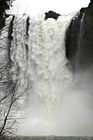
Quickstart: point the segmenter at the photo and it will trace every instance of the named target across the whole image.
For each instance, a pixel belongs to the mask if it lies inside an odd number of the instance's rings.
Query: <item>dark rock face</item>
[[[10,52],[11,46],[11,42],[13,38],[12,34],[13,32],[13,24],[15,17],[16,16],[13,16],[9,26],[8,33],[8,52],[9,64],[11,63]]]
[[[81,9],[79,14],[74,18],[72,20],[66,32],[66,54],[67,58],[69,61],[70,67],[71,67],[73,71],[80,71],[85,70],[91,67],[93,67],[93,0],[91,0],[91,1],[88,7],[87,8],[83,8]]]
[[[28,38],[29,25],[30,26],[29,20],[30,20],[29,16],[28,15],[26,22],[26,34]]]
[[[57,13],[52,11],[48,11],[50,12],[45,13],[45,20],[47,20],[49,18],[54,18],[56,21],[60,15],[60,14]]]
[[[76,68],[76,63],[77,55],[79,48],[78,44],[79,36],[80,28],[80,24],[82,16],[83,15],[77,15],[77,16],[74,20],[73,18],[66,33],[66,55],[71,65],[73,70]]]

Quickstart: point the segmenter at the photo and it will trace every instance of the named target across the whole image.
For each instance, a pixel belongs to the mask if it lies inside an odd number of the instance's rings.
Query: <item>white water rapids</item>
[[[18,79],[19,83],[18,92],[26,90],[24,96],[20,99],[19,103],[22,108],[20,112],[21,117],[25,117],[19,125],[18,135],[30,135],[28,136],[35,135],[91,135],[93,131],[90,126],[93,126],[92,116],[93,117],[88,105],[91,99],[89,97],[86,92],[82,92],[82,90],[72,90],[73,84],[74,83],[72,74],[69,70],[67,66],[68,62],[65,55],[65,33],[68,26],[73,15],[74,14],[66,16],[60,16],[57,21],[53,19],[49,19],[45,21],[43,15],[38,15],[29,17],[29,28],[27,34],[27,24],[26,26],[27,14],[23,17],[19,15],[14,18],[13,25],[13,34],[12,32],[13,39],[11,42],[11,46],[10,55],[12,62],[11,73],[13,80]]]

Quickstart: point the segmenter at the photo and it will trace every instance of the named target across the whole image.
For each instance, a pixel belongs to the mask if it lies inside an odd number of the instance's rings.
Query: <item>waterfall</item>
[[[80,57],[82,59],[82,49],[81,51],[82,45],[82,41],[84,33],[84,21],[85,13],[83,13],[82,16],[80,23],[80,28],[78,40],[78,49],[76,59],[77,59],[76,66],[77,71],[79,71],[79,70],[81,66],[82,65],[83,65],[82,60],[80,60]],[[80,61],[81,61],[81,62],[80,63]],[[84,66],[82,66],[82,67],[83,67]]]
[[[28,20],[28,18],[26,15],[22,20],[20,16],[15,17],[14,21],[13,30],[13,39],[11,43],[11,58],[13,65],[11,69],[13,79],[17,78],[17,75],[19,80],[21,84],[20,85],[24,87],[28,86],[27,93],[30,98],[33,98],[30,96],[35,96],[39,98],[44,102],[47,107],[48,111],[54,105],[58,97],[61,93],[64,86],[65,81],[67,81],[70,77],[70,73],[67,68],[66,63],[67,65],[67,60],[65,56],[65,44],[64,40],[65,36],[65,31],[71,17],[72,16],[61,17],[56,21],[53,19],[49,19],[45,22],[43,15],[39,15],[35,17],[29,17],[29,28],[27,31],[27,24],[26,20]],[[19,72],[16,72],[16,69],[19,69]],[[19,86],[20,90],[22,89]],[[19,73],[16,75],[15,73]],[[32,100],[34,99],[30,99],[28,100]]]
[[[36,116],[34,115],[42,114],[41,116],[48,119],[51,115],[51,114],[55,112],[55,109],[62,93],[63,95],[66,88],[69,84],[71,80],[71,72],[68,70],[67,65],[68,62],[65,55],[65,31],[70,22],[70,18],[71,19],[73,15],[64,16],[60,16],[60,18],[56,21],[53,19],[49,19],[45,21],[43,15],[40,15],[29,17],[26,15],[23,17],[19,15],[14,18],[13,25],[13,31],[12,35],[13,39],[11,40],[10,57],[12,63],[11,70],[12,79],[14,80],[18,79],[19,83],[18,92],[21,92],[26,89],[26,92],[20,100],[20,103],[23,107],[25,111],[23,112],[30,112],[28,118],[32,119],[31,116],[33,113],[35,118]],[[37,118],[40,117],[39,115]]]
[[[9,30],[2,31],[2,35],[4,31],[5,32],[3,36],[5,41],[3,42],[5,47],[9,47],[5,51],[1,51],[1,60],[8,64],[9,64],[9,68],[5,70],[8,76],[7,81],[11,79],[14,83],[17,79],[18,83],[17,92],[25,93],[18,101],[20,108],[17,115],[24,118],[19,124],[18,135],[75,135],[79,135],[92,134],[92,130],[89,125],[93,125],[92,118],[93,117],[90,109],[89,108],[89,102],[91,102],[90,95],[87,94],[87,89],[85,84],[82,89],[83,81],[78,74],[74,75],[69,69],[68,65],[69,63],[66,56],[66,50],[65,46],[66,44],[65,39],[66,35],[66,31],[68,27],[71,23],[72,17],[75,16],[75,13],[72,14],[59,16],[57,20],[51,18],[44,21],[44,15],[34,15],[36,16],[20,15],[10,17],[6,20],[6,24],[5,28]],[[80,23],[80,28],[79,37],[83,36],[82,35],[83,25],[83,16]],[[80,37],[77,44],[81,45],[81,39]],[[84,114],[87,118],[82,118]],[[0,67],[2,64],[0,60]],[[87,132],[87,125],[89,129]]]

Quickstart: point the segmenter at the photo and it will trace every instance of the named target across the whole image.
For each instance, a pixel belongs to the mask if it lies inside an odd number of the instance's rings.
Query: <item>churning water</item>
[[[49,19],[45,21],[43,15],[39,15],[28,17],[27,15],[14,17],[13,21],[12,30],[12,36],[13,38],[10,43],[10,58],[12,63],[11,68],[11,75],[13,80],[18,79],[19,83],[18,92],[26,91],[25,93],[21,98],[19,102],[21,109],[18,114],[24,119],[19,123],[18,135],[27,135],[25,136],[40,135],[93,135],[93,119],[92,108],[89,106],[92,106],[91,95],[87,91],[86,84],[82,85],[84,78],[82,80],[80,79],[81,75],[79,74],[73,75],[71,71],[68,68],[68,63],[67,59],[65,55],[65,33],[68,26],[74,14],[66,16],[60,16],[56,22],[54,19]],[[1,56],[4,56],[3,52]],[[87,75],[84,72],[83,75]]]
[[[32,136],[28,137],[24,136],[26,137],[20,137],[22,138],[18,137],[17,140],[21,140],[19,139],[24,140],[93,140],[93,138],[91,137],[69,137],[55,136],[36,136],[32,137],[34,136],[30,137]]]

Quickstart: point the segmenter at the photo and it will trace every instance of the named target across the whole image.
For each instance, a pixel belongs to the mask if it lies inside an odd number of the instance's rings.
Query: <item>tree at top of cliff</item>
[[[45,20],[47,20],[49,18],[54,18],[56,21],[60,15],[60,14],[57,13],[53,11],[48,11],[50,12],[46,12],[45,15]]]
[[[1,18],[4,14],[6,10],[10,9],[10,5],[11,7],[12,5],[13,0],[0,0],[0,16]]]
[[[11,5],[12,7],[12,2],[15,0],[0,0],[0,31],[1,33],[1,29],[5,26],[5,18],[6,10],[10,9]]]

